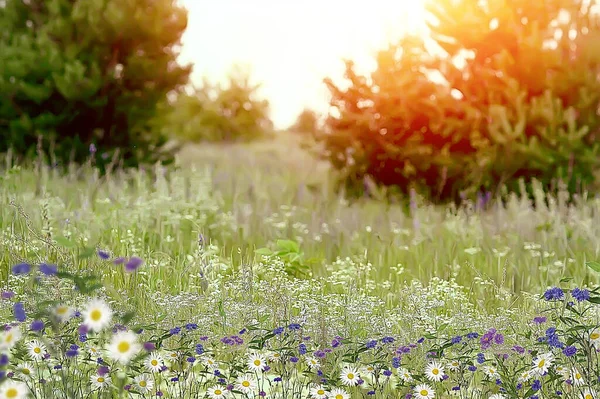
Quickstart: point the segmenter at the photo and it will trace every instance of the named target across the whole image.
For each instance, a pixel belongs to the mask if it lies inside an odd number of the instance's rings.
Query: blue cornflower
[[[306,345],[303,343],[301,343],[298,348],[300,356],[301,355],[302,355],[306,354],[307,350]]]
[[[107,251],[102,250],[98,250],[97,253],[97,254],[101,259],[105,260],[109,259],[110,255]]]
[[[571,292],[572,297],[576,299],[579,302],[588,300],[590,298],[590,294],[588,290],[586,289],[574,288]]]
[[[284,329],[284,327],[278,327],[273,330],[273,334],[278,335],[283,333]]]
[[[321,350],[318,350],[314,352],[314,355],[318,358],[324,358],[326,357],[326,353],[325,352]]]
[[[323,374],[322,370],[319,369],[317,372],[317,375],[321,377],[323,376]]]
[[[469,371],[474,372],[477,370],[477,367],[473,365],[470,365],[468,368]]]
[[[538,316],[533,319],[533,322],[536,324],[542,324],[546,322],[547,320],[548,319],[544,316]]]
[[[7,366],[9,363],[9,358],[7,354],[0,354],[0,367]]]
[[[126,262],[125,266],[125,270],[128,272],[132,272],[136,270],[142,265],[143,261],[140,257],[133,256]]]
[[[375,395],[376,392],[372,390],[370,391],[369,392],[368,390],[367,395]]]
[[[247,332],[247,330],[248,329],[244,328],[237,333],[240,335],[241,335]]]
[[[181,327],[175,327],[171,329],[170,329],[169,333],[172,337],[172,335],[176,335],[180,333],[181,331]]]
[[[87,335],[85,334],[79,334],[79,342],[84,343],[87,341]]]
[[[281,382],[282,380],[282,378],[280,377],[275,377],[273,381],[276,382]]]
[[[169,380],[172,382],[178,382],[179,380],[179,378],[177,377],[173,377]]]
[[[398,368],[399,368],[401,363],[400,358],[396,357],[395,356],[392,360],[392,367],[397,369]]]
[[[58,273],[58,269],[57,265],[42,263],[39,266],[39,268],[40,272],[48,276],[56,275]]]
[[[71,345],[69,349],[65,353],[67,357],[74,357],[78,356],[79,352],[78,349],[80,348],[76,345]]]
[[[470,339],[475,339],[479,337],[479,334],[476,332],[471,332],[467,334],[466,337]]]
[[[31,270],[31,265],[27,263],[21,263],[14,265],[12,268],[12,273],[16,275],[24,274],[28,274]]]
[[[290,362],[295,363],[297,363],[299,360],[299,358],[294,356],[295,357],[292,357],[290,358]]]
[[[377,345],[377,340],[371,340],[366,343],[366,348],[371,349],[376,347]]]
[[[39,320],[33,320],[30,326],[31,331],[42,331],[45,325],[43,321]]]
[[[453,391],[458,391],[460,390],[460,386],[454,386],[450,389]]]
[[[462,336],[456,336],[454,337],[453,337],[451,341],[453,345],[454,344],[457,344],[461,342],[462,340]]]
[[[191,330],[196,330],[198,327],[198,325],[194,323],[189,323],[185,325],[186,330],[190,331]]]
[[[196,359],[195,357],[191,356],[189,357],[187,357],[186,361],[189,363],[194,363]]]
[[[544,293],[544,297],[547,301],[556,300],[562,300],[564,297],[564,293],[562,289],[558,287],[553,287],[549,289]]]
[[[291,323],[293,324],[289,324],[288,329],[293,331],[295,330],[299,330],[301,329],[301,325],[297,323]]]
[[[13,308],[15,319],[20,322],[24,322],[26,318],[26,314],[24,308],[24,306],[22,302],[18,302],[14,304]]]
[[[389,377],[392,375],[392,371],[390,370],[384,370],[383,373],[384,376]]]
[[[418,338],[417,343],[419,343],[419,344],[424,342],[425,338],[423,337],[419,339]]]
[[[541,388],[541,381],[537,379],[535,380],[534,380],[531,388],[534,392],[540,390]]]
[[[477,357],[477,361],[479,364],[483,364],[485,361],[485,357],[483,353],[478,353]]]
[[[514,345],[512,349],[517,352],[517,353],[522,354],[525,352],[525,349],[522,347],[518,345]]]
[[[563,350],[563,354],[568,357],[570,357],[576,354],[577,350],[578,349],[574,346],[568,346]]]
[[[384,344],[389,344],[394,342],[395,340],[394,338],[390,336],[386,336],[381,339],[381,343]]]
[[[202,355],[204,352],[204,348],[202,344],[196,344],[195,349],[195,353],[199,355]]]
[[[333,339],[331,343],[331,346],[334,348],[336,348],[341,345],[341,341],[337,339]]]

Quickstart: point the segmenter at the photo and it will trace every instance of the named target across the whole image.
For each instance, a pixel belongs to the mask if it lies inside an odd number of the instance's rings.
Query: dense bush
[[[207,82],[189,93],[181,94],[175,101],[170,111],[168,110],[162,129],[164,133],[183,141],[195,142],[204,141],[220,142],[241,141],[247,141],[262,137],[271,131],[273,126],[269,116],[269,105],[268,101],[257,98],[257,92],[260,86],[251,84],[248,74],[240,69],[236,69],[230,74],[227,85],[212,85]]]
[[[22,157],[35,155],[40,150],[52,153],[58,162],[80,162],[93,155],[101,166],[118,156],[128,166],[135,166],[141,162],[169,161],[173,157],[164,147],[167,139],[149,129],[148,122],[155,114],[156,104],[187,82],[191,68],[178,65],[176,60],[180,38],[187,25],[187,12],[170,0],[5,0],[0,13],[0,154],[11,148]]]
[[[347,63],[344,86],[337,85],[330,79],[325,80],[332,94],[331,104],[335,109],[326,121],[331,133],[322,136],[327,157],[342,174],[346,187],[360,190],[366,177],[386,186],[394,186],[406,193],[412,187],[430,194],[436,200],[447,201],[482,190],[494,190],[504,184],[511,190],[517,189],[521,178],[528,182],[536,178],[549,190],[558,178],[566,183],[571,194],[582,184],[593,182],[598,162],[598,143],[596,136],[600,123],[597,111],[600,101],[600,81],[598,77],[600,31],[598,15],[591,12],[584,1],[558,0],[553,2],[491,1],[484,4],[476,0],[441,0],[429,4],[431,37],[437,46],[426,44],[422,39],[407,37],[378,54],[376,70],[369,76],[357,75],[351,62]]]
[[[319,114],[313,110],[308,108],[304,108],[298,116],[294,124],[288,129],[299,134],[314,136],[318,135],[322,129],[321,122],[321,118]]]

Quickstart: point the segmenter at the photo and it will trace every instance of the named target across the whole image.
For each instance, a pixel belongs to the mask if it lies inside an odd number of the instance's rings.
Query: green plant
[[[311,276],[310,265],[309,267],[310,261],[305,259],[304,253],[301,251],[298,243],[291,240],[277,240],[275,250],[271,250],[267,248],[261,248],[254,251],[258,255],[262,255],[268,257],[273,257],[281,259],[284,263],[284,269],[287,274],[294,277],[307,277]]]
[[[122,160],[124,166],[135,166],[141,163],[170,162],[173,154],[166,146],[167,137],[152,129],[149,123],[156,111],[156,104],[163,100],[169,92],[176,91],[187,82],[191,67],[177,64],[177,46],[187,23],[187,11],[169,0],[97,0],[83,1],[61,0],[6,0],[0,10],[0,89],[3,94],[0,100],[0,153],[12,149],[19,158],[32,157],[41,153],[50,154],[52,163],[83,162],[91,158],[102,170],[111,162]]]

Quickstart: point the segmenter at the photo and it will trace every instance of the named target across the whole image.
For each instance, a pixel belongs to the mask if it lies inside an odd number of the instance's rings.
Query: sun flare
[[[305,105],[323,112],[327,109],[327,92],[322,83],[322,79],[327,76],[341,76],[343,72],[343,58],[353,59],[359,69],[366,70],[372,68],[374,52],[407,33],[421,35],[426,34],[424,0],[374,0],[370,2],[347,2],[339,0],[294,2],[224,0],[217,2],[201,2],[197,0],[179,0],[189,11],[188,27],[183,39],[182,61],[195,63],[193,81],[199,84],[204,76],[212,81],[224,81],[234,64],[247,66],[254,80],[263,84],[262,93],[271,103],[272,117],[276,125],[284,127],[292,122]]]

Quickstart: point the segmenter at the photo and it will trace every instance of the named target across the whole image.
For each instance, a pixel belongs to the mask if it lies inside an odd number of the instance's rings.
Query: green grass
[[[515,196],[506,205],[479,212],[469,205],[458,209],[430,205],[420,200],[408,216],[400,206],[364,199],[350,203],[333,190],[333,177],[326,164],[317,161],[299,148],[296,138],[286,137],[275,142],[240,145],[210,145],[188,148],[181,154],[179,170],[119,172],[102,179],[88,167],[63,176],[50,169],[5,169],[0,179],[0,242],[1,282],[8,284],[8,266],[21,260],[60,261],[75,269],[102,273],[107,284],[128,297],[143,312],[151,312],[155,303],[152,294],[178,295],[182,292],[201,293],[203,284],[198,276],[210,263],[211,277],[232,275],[243,267],[258,267],[263,258],[254,251],[259,248],[275,248],[277,240],[296,241],[303,255],[302,264],[310,268],[310,277],[325,283],[324,292],[338,292],[340,284],[353,285],[393,306],[398,305],[399,293],[413,280],[426,284],[434,278],[453,280],[469,292],[471,301],[480,309],[491,309],[518,301],[522,292],[537,293],[565,277],[572,277],[576,284],[597,283],[597,278],[589,274],[584,262],[597,259],[599,247],[598,199],[589,199],[570,206],[560,199],[551,199],[546,207],[541,196],[535,205]],[[108,250],[116,256],[139,256],[145,259],[144,273],[132,279],[94,258],[77,259],[79,248],[91,246]],[[198,238],[201,233],[210,244],[209,250],[198,252]],[[73,248],[61,246],[63,236],[73,243]]]

